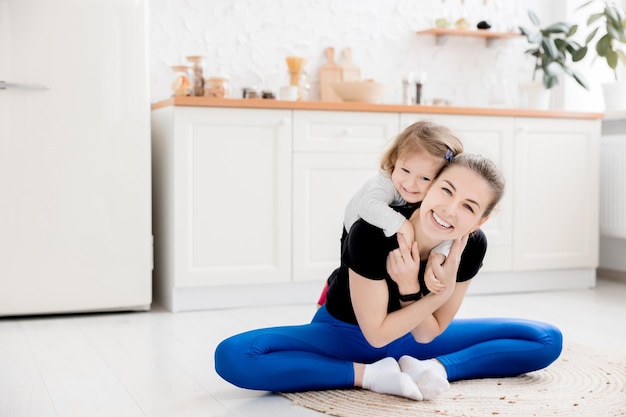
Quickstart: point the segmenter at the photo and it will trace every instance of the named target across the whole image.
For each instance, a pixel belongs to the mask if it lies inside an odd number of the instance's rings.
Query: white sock
[[[419,360],[410,356],[405,355],[400,358],[399,363],[402,372],[410,375],[417,385],[425,400],[430,400],[435,399],[450,388],[447,378],[447,373],[444,366],[438,361],[433,359],[429,360]]]
[[[419,401],[424,399],[418,387],[409,375],[401,371],[399,366],[395,359],[388,357],[374,363],[365,365],[362,387],[366,389],[376,392],[395,395],[404,397]]]

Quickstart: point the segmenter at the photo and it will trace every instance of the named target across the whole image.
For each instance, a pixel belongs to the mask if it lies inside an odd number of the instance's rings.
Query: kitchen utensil
[[[327,62],[320,67],[319,72],[319,78],[320,100],[330,102],[338,102],[342,100],[340,98],[330,84],[342,81],[342,70],[340,66],[336,64],[334,57],[335,51],[334,47],[327,47],[325,50],[325,54],[327,58]]]
[[[389,85],[371,80],[365,80],[363,81],[351,81],[333,82],[331,85],[334,90],[343,101],[374,103],[380,103],[389,90]]]
[[[291,86],[297,87],[298,95],[297,100],[303,101],[308,98],[308,94],[309,86],[307,76],[304,70],[304,66],[306,62],[305,58],[294,56],[287,56],[286,60],[289,71],[290,83]]]
[[[360,70],[357,66],[353,64],[352,59],[352,48],[345,48],[342,52],[343,58],[343,62],[341,66],[342,74],[342,81],[358,81],[361,79],[361,75]]]
[[[304,70],[304,66],[306,62],[305,58],[294,56],[287,56],[286,61],[290,76],[290,85],[298,86],[300,78]]]

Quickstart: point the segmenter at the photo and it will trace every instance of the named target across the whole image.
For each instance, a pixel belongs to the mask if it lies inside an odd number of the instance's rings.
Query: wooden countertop
[[[211,107],[236,108],[281,109],[314,110],[339,111],[379,112],[412,113],[462,115],[499,116],[587,119],[604,119],[604,113],[579,112],[555,110],[541,110],[522,108],[489,108],[445,106],[408,105],[394,104],[378,104],[347,102],[335,102],[305,101],[297,102],[268,99],[220,99],[200,97],[173,97],[152,104],[152,110],[172,106]]]

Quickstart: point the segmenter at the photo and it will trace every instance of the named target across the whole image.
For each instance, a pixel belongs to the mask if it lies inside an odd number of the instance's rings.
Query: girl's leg
[[[410,335],[393,344],[390,354],[397,358],[403,355],[409,355],[419,359],[437,358],[445,367],[449,381],[477,378],[509,376],[514,376],[544,368],[559,357],[562,347],[562,334],[557,328],[549,324],[535,321],[509,318],[486,318],[482,319],[455,319],[444,333],[428,344],[417,344]]]

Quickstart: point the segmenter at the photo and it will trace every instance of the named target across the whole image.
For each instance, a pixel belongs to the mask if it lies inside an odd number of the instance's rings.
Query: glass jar
[[[302,71],[289,71],[289,85],[297,87],[298,93],[297,101],[306,101],[308,98],[310,86],[306,72]]]
[[[250,99],[261,98],[261,94],[258,89],[257,87],[244,87],[242,90],[242,97],[245,99]]]
[[[220,76],[215,77],[207,78],[204,85],[204,96],[214,98],[230,98],[230,81],[228,77]]]
[[[265,99],[276,99],[276,94],[271,90],[263,90],[261,93],[262,98]]]
[[[190,95],[191,91],[190,72],[190,68],[183,65],[171,66],[174,73],[174,80],[171,86],[173,96],[186,96]]]
[[[191,65],[192,77],[192,83],[191,96],[204,96],[204,73],[206,58],[203,56],[196,55],[198,56],[188,56],[187,59]]]

